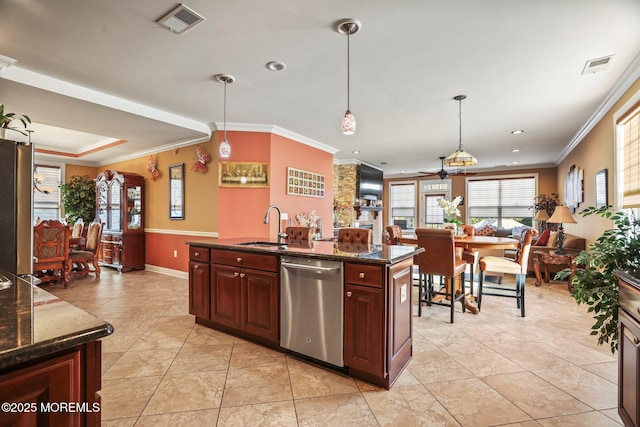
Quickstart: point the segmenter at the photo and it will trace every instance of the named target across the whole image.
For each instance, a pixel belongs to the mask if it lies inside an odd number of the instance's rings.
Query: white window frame
[[[616,124],[620,117],[627,113],[632,107],[640,101],[640,91],[638,91],[613,114],[614,140],[614,165],[615,173],[612,174],[614,181],[614,190],[612,205],[615,211],[623,209],[624,193],[624,126]]]
[[[389,181],[387,186],[389,197],[388,199],[389,201],[387,225],[394,225],[392,212],[393,208],[392,201],[392,194],[391,187],[395,185],[414,185],[414,213],[413,222],[414,226],[411,230],[417,228],[418,221],[419,215],[419,203],[417,199],[417,195],[419,190],[419,183],[415,180],[405,180],[401,181]]]
[[[34,156],[33,165],[34,173],[35,175],[35,171],[36,165],[39,167],[46,167],[59,168],[60,172],[60,182],[57,184],[59,185],[65,182],[66,171],[65,168],[65,163],[58,162],[44,161]],[[57,212],[58,218],[62,219],[62,213],[63,209],[61,192],[58,188],[58,210]],[[35,203],[36,191],[34,187],[33,203],[32,210],[35,210]],[[34,220],[36,219],[36,215],[32,211]]]

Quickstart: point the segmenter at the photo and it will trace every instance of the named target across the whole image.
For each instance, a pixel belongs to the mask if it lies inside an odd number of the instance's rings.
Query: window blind
[[[640,207],[640,102],[630,109],[629,113],[622,116],[618,123],[623,126],[623,208],[629,208]]]
[[[524,177],[520,178],[491,179],[481,180],[469,180],[467,188],[467,195],[469,218],[520,218],[533,217],[534,212],[531,208],[535,197],[535,177]]]
[[[36,183],[34,177],[34,195],[33,199],[34,207],[34,217],[42,219],[58,219],[60,216],[60,181],[61,169],[57,166],[35,165],[34,170],[34,175],[38,174],[38,178],[43,178]]]

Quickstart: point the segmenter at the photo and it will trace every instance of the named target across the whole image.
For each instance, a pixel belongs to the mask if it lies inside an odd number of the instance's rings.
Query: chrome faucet
[[[280,244],[284,242],[281,240],[287,237],[286,233],[282,233],[281,226],[281,212],[279,207],[275,205],[270,205],[268,208],[264,218],[264,223],[267,224],[269,223],[269,215],[272,209],[276,209],[278,212],[278,228],[277,243]]]

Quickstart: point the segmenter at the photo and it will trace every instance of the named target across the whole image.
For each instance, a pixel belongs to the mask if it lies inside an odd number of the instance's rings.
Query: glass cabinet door
[[[127,212],[126,210],[127,223],[126,225],[129,230],[136,230],[142,228],[142,202],[141,195],[142,193],[141,186],[131,186],[127,188]]]
[[[121,230],[120,215],[120,198],[121,186],[119,182],[113,181],[110,187],[110,204],[108,212],[109,219],[108,223],[109,229],[117,231]]]
[[[108,205],[108,185],[104,182],[99,185],[98,190],[98,216],[101,222],[105,224],[107,228],[109,228],[107,222],[108,215],[107,211]]]

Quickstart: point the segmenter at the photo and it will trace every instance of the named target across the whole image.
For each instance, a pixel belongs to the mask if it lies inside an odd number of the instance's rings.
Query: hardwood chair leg
[[[450,282],[450,323],[454,323],[455,301],[455,277],[451,277]]]
[[[484,276],[485,272],[481,270],[479,280],[479,284],[477,300],[477,307],[480,312],[482,300],[483,284]]]
[[[423,283],[424,277],[422,273],[419,273],[419,277],[418,296],[418,316],[421,317],[422,313],[422,309],[423,295],[422,291],[423,287]],[[426,282],[425,284],[425,290],[426,288]]]
[[[525,291],[526,275],[520,274],[516,276],[516,279],[519,295],[518,301],[520,302],[521,316],[521,317],[525,317]]]

